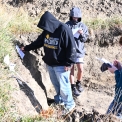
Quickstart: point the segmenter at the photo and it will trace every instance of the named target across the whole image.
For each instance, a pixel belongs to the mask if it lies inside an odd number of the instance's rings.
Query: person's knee
[[[71,70],[70,75],[73,75],[74,77],[74,71],[72,71]]]
[[[70,75],[74,75],[74,67],[73,67],[70,72]]]
[[[78,72],[81,73],[83,73],[83,68],[78,68]]]
[[[83,64],[79,63],[81,64],[77,64],[78,71],[81,72],[83,71]]]

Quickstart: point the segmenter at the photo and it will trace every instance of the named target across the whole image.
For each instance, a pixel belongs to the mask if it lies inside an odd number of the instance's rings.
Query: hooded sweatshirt
[[[80,8],[74,7],[73,7],[70,12],[70,21],[66,22],[66,23],[69,27],[69,28],[73,29],[77,29],[78,28],[83,30],[83,34],[81,34],[80,33],[79,38],[75,38],[74,36],[76,46],[77,58],[81,58],[84,57],[85,53],[84,42],[86,42],[87,39],[89,34],[88,31],[88,30],[87,26],[83,23],[81,22],[81,18],[82,14]],[[73,21],[72,17],[77,17],[78,19],[78,21],[77,22]]]
[[[44,52],[45,54],[42,59],[47,65],[52,66],[71,66],[71,64],[74,64],[76,59],[76,51],[75,42],[71,31],[67,26],[56,19],[50,12],[46,11],[42,16],[37,26],[43,30],[42,34],[38,36],[37,40],[33,42],[29,45],[25,46],[24,50],[27,51],[33,50],[42,47],[44,47]]]
[[[120,70],[116,70],[115,73],[115,79],[116,83],[115,88],[115,99],[114,100],[118,103],[122,102],[122,69]]]

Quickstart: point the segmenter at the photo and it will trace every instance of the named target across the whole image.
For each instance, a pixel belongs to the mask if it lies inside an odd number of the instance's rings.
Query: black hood
[[[61,22],[57,20],[50,12],[46,11],[42,16],[40,19],[40,20],[37,26],[38,27],[44,30],[48,31],[52,33],[54,33],[55,30],[59,27],[60,23]]]

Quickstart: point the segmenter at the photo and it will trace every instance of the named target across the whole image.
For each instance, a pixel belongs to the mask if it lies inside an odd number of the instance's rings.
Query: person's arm
[[[81,30],[78,31],[80,34],[78,39],[82,42],[86,42],[87,38],[88,40],[88,36],[89,34],[88,29],[86,25],[83,25],[81,29]]]
[[[44,43],[43,38],[44,40],[43,36],[43,32],[42,34],[38,36],[38,37],[35,41],[28,45],[27,45],[23,48],[24,50],[22,51],[28,51],[32,50],[37,49],[43,46]]]
[[[113,65],[110,66],[112,67],[108,67],[108,70],[112,73],[113,73],[117,70],[119,70]]]
[[[113,64],[110,69],[109,67],[108,69],[111,73],[115,73],[115,78],[117,84],[120,80],[120,70],[118,70]],[[122,71],[121,70],[121,72],[122,72]],[[121,76],[121,78],[122,78],[122,77]]]
[[[119,70],[116,70],[114,73],[115,73],[115,79],[117,84],[119,81],[122,81],[122,76],[121,76],[122,74],[121,73],[122,71]],[[121,77],[120,77],[121,76]],[[121,78],[121,79],[120,78]]]

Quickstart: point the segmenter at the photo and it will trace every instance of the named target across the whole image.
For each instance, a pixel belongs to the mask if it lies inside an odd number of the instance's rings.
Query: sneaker
[[[120,120],[121,120],[120,122],[122,121],[122,117],[122,116],[115,116]]]
[[[49,106],[54,103],[55,103],[55,100],[50,98],[47,98],[47,102]]]
[[[83,86],[82,88],[81,83],[77,83],[79,84],[76,84],[76,86],[79,92],[82,92],[83,90]]]
[[[75,103],[70,109],[68,109],[70,113],[75,107]]]
[[[73,95],[77,96],[81,95],[80,94],[76,87],[75,87],[73,88],[72,89]]]
[[[64,102],[60,102],[62,103],[59,103],[59,105],[64,106],[65,105]]]
[[[67,109],[68,108],[64,108],[63,115],[66,115],[73,111],[75,107],[75,103],[71,108]]]

